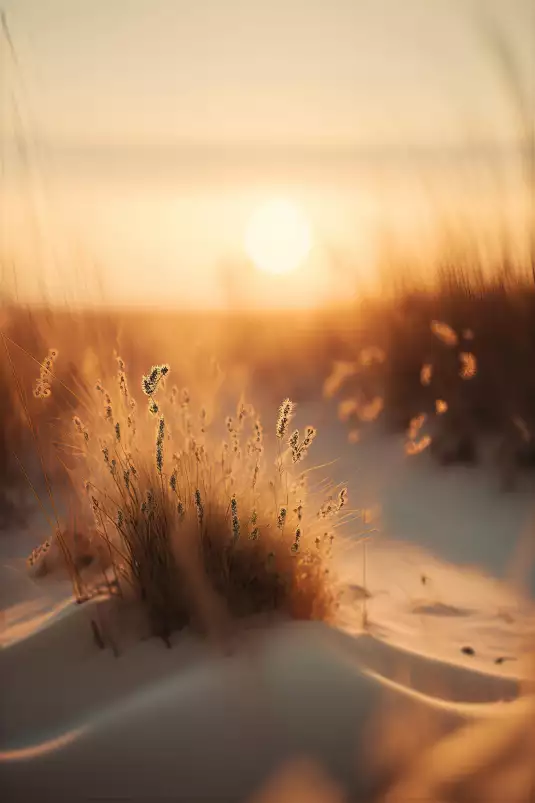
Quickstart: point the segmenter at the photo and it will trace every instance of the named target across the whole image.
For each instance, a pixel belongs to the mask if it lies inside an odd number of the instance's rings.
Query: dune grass
[[[78,602],[92,595],[77,558],[74,540],[82,530],[86,561],[99,568],[110,593],[143,607],[152,633],[170,644],[171,633],[187,625],[207,632],[222,615],[232,618],[272,611],[300,619],[328,620],[334,616],[336,597],[328,570],[334,531],[347,520],[347,489],[312,484],[304,462],[317,434],[312,425],[300,430],[291,428],[296,406],[286,398],[266,438],[261,421],[252,406],[240,400],[233,414],[220,421],[216,413],[219,376],[216,372],[206,407],[194,402],[188,389],[170,386],[173,373],[168,365],[156,365],[132,387],[122,357],[115,356],[116,370],[90,387],[84,380],[72,388],[61,377],[62,352],[52,348],[39,367],[34,365],[32,404],[41,405],[36,425],[31,411],[25,407],[50,492],[56,491],[49,469],[50,453],[41,453],[42,432],[54,441],[53,457],[62,464],[64,496],[68,477],[70,505],[75,512],[76,532],[65,521],[55,501],[47,515],[45,498],[39,500],[51,527],[51,537],[28,557],[28,568],[37,575],[44,573],[54,551],[71,575]],[[44,428],[48,404],[53,417],[48,430]],[[15,367],[13,377],[5,381],[20,383]]]
[[[421,450],[428,445],[443,463],[479,463],[494,454],[498,464],[507,465],[506,472],[535,467],[535,375],[531,369],[535,362],[535,285],[528,270],[504,268],[487,277],[476,264],[473,270],[458,264],[442,264],[433,274],[434,280],[426,283],[418,279],[391,288],[373,307],[373,316],[366,328],[339,348],[324,385],[324,395],[337,401],[339,418],[348,423],[350,442],[357,442],[368,421],[375,418],[386,431],[410,434],[415,422],[426,423],[426,441]]]
[[[27,405],[39,433],[41,448],[47,452],[47,466],[57,482],[64,483],[64,467],[56,460],[57,419],[82,413],[80,397],[92,408],[91,389],[100,371],[98,355],[109,352],[115,342],[137,376],[162,353],[167,354],[183,384],[194,383],[195,373],[204,372],[202,388],[206,398],[212,356],[242,386],[254,390],[261,386],[273,401],[287,393],[298,402],[321,397],[321,386],[336,362],[347,371],[335,393],[341,416],[349,423],[348,440],[358,442],[360,429],[372,418],[391,431],[406,432],[414,418],[423,414],[433,421],[433,447],[437,453],[440,439],[466,440],[468,430],[472,446],[459,452],[478,454],[478,445],[490,436],[523,453],[520,462],[529,463],[529,444],[535,431],[535,376],[530,368],[535,362],[535,286],[529,272],[509,262],[487,274],[475,260],[442,261],[429,271],[436,279],[428,284],[406,275],[402,284],[395,284],[376,299],[364,298],[344,309],[285,316],[211,316],[207,318],[135,311],[70,312],[46,308],[30,310],[13,304],[4,331],[22,386],[27,390],[35,378],[36,364],[22,356],[19,346],[42,359],[50,342],[60,344],[59,378],[75,391],[74,395],[57,382],[51,398],[39,401],[28,392]],[[13,497],[26,482],[15,455],[28,455],[33,447],[3,342],[0,375],[0,467],[4,526],[22,506]],[[456,334],[459,342],[450,347],[433,333],[432,321],[446,322]],[[468,383],[460,378],[462,354],[473,354],[476,371]],[[33,482],[40,484],[40,468],[33,454],[33,465],[24,462]],[[361,361],[361,354],[383,353],[383,360]],[[72,464],[72,451],[61,454],[62,463]],[[161,333],[171,329],[177,337],[170,339]],[[135,334],[141,327],[145,335],[141,341]],[[426,369],[432,372],[424,382]]]
[[[393,309],[386,326],[386,349],[391,367],[386,376],[385,403],[392,416],[408,419],[422,410],[429,412],[433,402],[433,394],[419,381],[422,365],[429,364],[435,366],[434,379],[439,381],[442,395],[454,395],[458,382],[447,353],[431,328],[433,320],[446,322],[457,334],[462,350],[473,352],[477,358],[478,372],[470,386],[470,397],[465,400],[479,429],[501,429],[514,414],[525,417],[532,427],[535,423],[535,383],[529,367],[535,360],[535,284],[528,279],[522,280],[503,277],[485,280],[451,269],[437,288],[419,287],[396,298],[397,315]]]

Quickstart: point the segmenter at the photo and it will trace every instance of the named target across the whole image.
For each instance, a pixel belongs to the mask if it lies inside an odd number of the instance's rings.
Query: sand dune
[[[1,568],[3,621],[0,678],[3,687],[0,777],[6,800],[111,799],[154,800],[253,800],[276,772],[304,756],[357,801],[379,800],[400,769],[445,734],[486,726],[505,735],[526,720],[525,710],[532,702],[522,694],[532,674],[528,651],[535,635],[533,601],[494,570],[492,545],[486,553],[481,532],[474,535],[481,548],[479,565],[449,562],[439,549],[432,549],[417,512],[410,544],[405,519],[398,533],[376,532],[366,546],[366,570],[363,574],[363,545],[352,538],[340,539],[333,569],[343,591],[337,627],[307,623],[247,622],[231,655],[223,655],[185,631],[174,635],[171,650],[155,639],[140,639],[135,619],[115,613],[120,655],[95,647],[90,626],[91,616],[110,617],[109,604],[103,597],[80,606],[73,603],[67,583],[60,579],[31,580],[24,572],[24,556],[38,540],[35,530],[3,536]],[[396,486],[385,470],[381,492],[387,507]],[[480,527],[488,526],[489,540],[500,537],[482,507]],[[450,550],[462,551],[463,534],[452,528]],[[466,492],[466,477],[453,499],[456,505]],[[368,454],[372,482],[375,465]],[[476,489],[483,480],[474,475]]]
[[[290,758],[305,755],[320,761],[333,778],[364,793],[380,781],[357,763],[376,709],[393,698],[404,698],[409,710],[429,713],[439,730],[455,728],[480,712],[479,706],[444,705],[387,682],[376,672],[363,671],[364,656],[377,655],[369,638],[364,648],[357,640],[332,632],[323,625],[289,624],[264,633],[254,631],[232,657],[222,657],[185,635],[175,637],[174,648],[169,651],[153,640],[130,648],[121,658],[95,650],[79,606],[50,627],[6,649],[2,662],[2,683],[11,689],[3,707],[4,743],[0,757],[3,782],[13,800],[35,794],[65,794],[70,800],[131,795],[135,799],[180,799],[239,800],[254,792],[275,768]],[[489,684],[487,698],[497,693],[497,680],[481,677],[480,684]],[[502,695],[510,691],[507,681],[503,681]]]

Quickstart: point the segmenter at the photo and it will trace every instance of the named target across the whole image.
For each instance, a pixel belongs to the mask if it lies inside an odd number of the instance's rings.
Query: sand
[[[344,456],[330,473],[351,485],[353,504],[375,506],[375,518],[339,539],[333,569],[343,591],[336,628],[317,623],[247,623],[230,656],[186,632],[174,634],[170,651],[159,641],[136,638],[133,621],[117,620],[121,655],[96,648],[89,623],[93,615],[106,616],[110,604],[103,599],[75,606],[66,580],[29,578],[23,560],[40,539],[39,526],[0,535],[2,634],[0,676],[3,692],[0,781],[6,800],[146,800],[221,801],[316,800],[323,783],[323,800],[376,800],[391,783],[395,767],[407,766],[440,734],[476,727],[508,734],[513,722],[526,720],[525,684],[533,677],[529,654],[535,639],[534,595],[529,573],[523,574],[523,585],[512,583],[512,569],[527,565],[524,551],[518,560],[518,541],[530,521],[532,488],[506,496],[498,495],[487,472],[437,469],[426,457],[408,462],[396,438],[371,437],[357,446],[346,446],[347,428],[331,424],[328,449]],[[362,533],[369,532],[364,567]],[[298,779],[290,769],[297,760]]]

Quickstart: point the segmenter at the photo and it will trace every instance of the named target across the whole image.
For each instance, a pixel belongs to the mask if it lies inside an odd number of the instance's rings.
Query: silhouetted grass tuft
[[[217,419],[212,421],[203,405],[197,413],[188,389],[166,391],[164,380],[171,371],[168,365],[155,365],[140,381],[145,404],[132,399],[124,359],[116,357],[120,369],[114,382],[97,381],[84,402],[84,416],[72,415],[61,441],[73,450],[69,471],[78,500],[93,520],[87,531],[88,550],[100,564],[109,585],[109,572],[117,594],[143,606],[154,634],[168,642],[173,631],[189,624],[208,630],[213,626],[213,610],[218,607],[232,617],[272,611],[303,619],[330,619],[336,603],[328,571],[329,546],[323,537],[325,516],[335,519],[347,500],[347,489],[342,489],[327,515],[324,500],[307,491],[305,477],[295,473],[296,464],[304,461],[316,435],[315,427],[307,426],[302,436],[287,438],[288,425],[296,410],[291,399],[284,400],[273,428],[273,455],[266,457],[264,429],[253,407],[239,402],[235,416],[228,416],[224,422],[231,442],[221,444]],[[29,566],[36,575],[44,568],[55,533],[46,546],[30,555]],[[128,425],[135,409],[135,427]],[[45,405],[49,395],[39,395]]]

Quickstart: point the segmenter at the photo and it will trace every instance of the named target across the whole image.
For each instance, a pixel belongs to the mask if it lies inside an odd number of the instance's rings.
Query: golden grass
[[[83,530],[86,548],[104,573],[108,589],[144,607],[153,633],[168,643],[172,632],[188,624],[208,631],[218,619],[217,609],[234,618],[272,610],[295,618],[329,620],[334,614],[336,598],[329,575],[329,559],[334,532],[344,521],[341,511],[347,505],[347,489],[333,489],[328,499],[308,489],[307,472],[301,468],[317,432],[312,426],[289,433],[296,406],[286,398],[266,440],[271,449],[266,456],[263,427],[253,407],[240,400],[233,415],[222,419],[216,413],[221,377],[217,365],[204,380],[205,405],[187,389],[170,386],[173,373],[167,365],[157,365],[131,387],[123,359],[115,354],[116,371],[102,375],[91,387],[82,373],[75,389],[69,387],[69,377],[61,378],[62,349],[55,349],[41,363],[26,352],[26,357],[34,364],[33,401],[43,406],[37,413],[26,409],[32,432],[43,431],[48,405],[54,413],[48,433],[54,440],[54,458],[62,465],[63,481],[56,477],[56,488],[65,490],[68,477],[79,529]],[[40,563],[49,560],[51,544],[60,543],[80,602],[89,596],[73,553],[73,536],[59,519],[54,498],[39,500],[53,531],[48,542],[29,557],[29,568],[38,575]],[[42,464],[47,486],[51,483],[48,470],[50,451]],[[10,350],[25,351],[9,337]],[[40,453],[41,437],[33,444]]]

